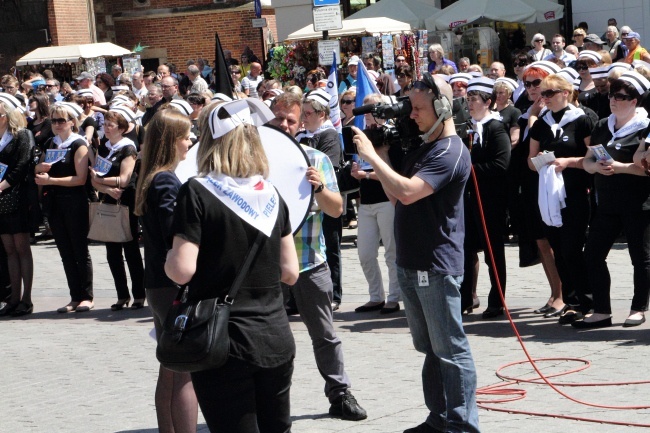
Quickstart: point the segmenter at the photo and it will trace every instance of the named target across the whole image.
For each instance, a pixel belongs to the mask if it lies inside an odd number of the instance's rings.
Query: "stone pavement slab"
[[[33,247],[36,266],[34,290],[35,313],[25,318],[0,320],[0,335],[4,346],[0,350],[0,398],[3,416],[0,422],[0,433],[19,432],[102,432],[154,433],[157,429],[153,398],[158,368],[154,353],[155,341],[148,335],[153,325],[149,310],[111,312],[116,296],[102,245],[90,246],[94,263],[96,309],[88,313],[56,314],[54,310],[68,302],[65,278],[56,248],[51,241]],[[403,311],[383,317],[376,313],[354,314],[354,308],[368,300],[367,288],[351,238],[354,233],[348,230],[344,250],[344,297],[340,312],[335,313],[335,325],[343,343],[346,367],[353,384],[352,391],[370,416],[365,422],[349,422],[328,418],[328,403],[323,393],[324,384],[315,365],[309,337],[299,317],[290,318],[297,345],[292,391],[293,432],[319,432],[385,433],[400,432],[423,421],[427,413],[422,397],[420,372],[424,356],[414,351]],[[628,312],[632,291],[632,271],[625,245],[617,245],[608,259],[612,273],[612,292],[615,327],[581,332],[533,314],[531,310],[542,305],[550,294],[541,267],[517,268],[517,248],[508,247],[508,301],[515,323],[532,357],[581,358],[592,362],[591,367],[581,372],[552,379],[556,382],[648,381],[650,325],[627,329],[620,327]],[[480,387],[503,382],[494,374],[500,366],[526,358],[506,318],[484,322],[476,312],[463,319],[475,359]],[[503,409],[650,424],[650,410],[609,410],[575,404],[544,385],[520,383],[510,386],[528,391],[525,399],[491,406]],[[647,430],[636,427],[624,427],[484,410],[479,410],[482,432],[630,432]],[[579,399],[610,405],[650,405],[649,384],[620,387],[559,387],[564,392]],[[538,363],[546,375],[578,367],[582,362],[558,360]],[[519,379],[531,377],[531,367],[524,364],[505,369],[503,373]],[[485,303],[488,289],[487,269],[482,264],[478,294]],[[207,432],[203,417],[199,416],[199,432]]]

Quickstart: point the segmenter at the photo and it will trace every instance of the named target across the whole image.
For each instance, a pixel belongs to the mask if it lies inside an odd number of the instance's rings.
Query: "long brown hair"
[[[172,170],[178,162],[176,142],[189,134],[191,123],[189,119],[175,110],[160,110],[154,116],[147,126],[142,151],[142,163],[136,189],[135,215],[142,216],[148,211],[146,205],[148,189],[155,175],[160,172]]]

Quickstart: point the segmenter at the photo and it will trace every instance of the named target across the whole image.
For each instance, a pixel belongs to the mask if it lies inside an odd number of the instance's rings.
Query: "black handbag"
[[[259,247],[264,235],[260,232],[249,250],[243,263],[228,293],[224,299],[216,298],[194,301],[188,301],[189,287],[181,289],[177,298],[166,317],[161,334],[158,338],[156,353],[157,358],[163,367],[176,372],[189,373],[221,367],[228,359],[230,343],[228,329],[230,310],[237,292],[247,273]]]
[[[357,191],[360,187],[359,180],[353,177],[351,173],[352,165],[351,161],[340,162],[340,167],[336,170],[336,174],[339,192],[343,194],[351,193]]]
[[[11,191],[8,191],[0,193],[0,215],[9,215],[14,213],[19,210],[20,201],[20,197],[17,188],[12,188]]]

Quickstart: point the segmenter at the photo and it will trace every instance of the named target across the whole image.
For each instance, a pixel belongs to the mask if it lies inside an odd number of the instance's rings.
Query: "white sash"
[[[74,133],[72,133],[65,141],[61,141],[60,137],[57,135],[53,138],[53,142],[59,150],[60,149],[65,149],[69,147],[73,142],[79,139],[83,139],[85,143],[85,138],[78,134]]]
[[[541,117],[551,128],[554,138],[557,138],[562,135],[563,131],[562,127],[571,122],[575,120],[580,116],[585,114],[583,110],[574,106],[569,104],[567,109],[564,113],[562,118],[559,123],[555,123],[555,119],[553,118],[553,114],[551,110],[549,110]]]
[[[0,140],[0,152],[2,152],[5,148],[11,141],[13,139],[13,135],[10,133],[8,127],[7,129],[2,136]]]
[[[637,108],[635,111],[635,116],[619,129],[615,131],[616,116],[612,113],[608,119],[608,126],[609,130],[613,137],[608,141],[607,146],[613,146],[616,141],[626,137],[648,127],[650,120],[647,118],[648,114],[644,108]]]
[[[109,153],[106,157],[107,160],[111,158],[112,155],[117,152],[123,148],[127,146],[133,146],[137,150],[134,142],[130,138],[124,137],[114,145],[109,142],[111,141],[106,141],[105,146],[109,151]]]
[[[277,219],[279,209],[279,195],[273,185],[258,175],[248,178],[233,178],[228,176],[211,173],[207,176],[195,179],[241,219],[270,237]]]
[[[490,112],[484,117],[478,121],[472,118],[473,129],[475,134],[474,139],[474,144],[478,144],[483,145],[482,132],[483,134],[483,124],[484,124],[492,120],[496,120],[501,121],[502,119],[501,115],[497,112]]]

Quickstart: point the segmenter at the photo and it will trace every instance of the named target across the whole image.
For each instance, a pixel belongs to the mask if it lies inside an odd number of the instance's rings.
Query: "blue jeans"
[[[422,371],[423,389],[425,402],[430,412],[426,423],[438,430],[448,432],[479,432],[478,411],[476,404],[476,391],[477,383],[476,372],[468,340],[462,327],[460,288],[463,276],[454,276],[444,275],[428,271],[428,286],[420,286],[418,279],[418,271],[398,267],[398,276],[407,318],[415,349],[426,355]]]

